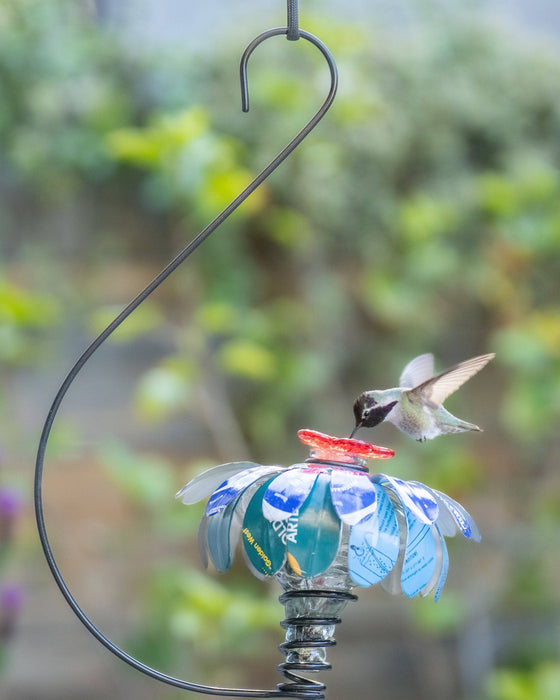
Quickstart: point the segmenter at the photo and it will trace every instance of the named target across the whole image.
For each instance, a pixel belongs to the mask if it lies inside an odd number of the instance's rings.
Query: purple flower
[[[20,492],[12,488],[6,487],[0,487],[0,545],[6,545],[12,538],[15,519],[21,511],[23,507],[23,499]]]
[[[21,493],[15,489],[7,487],[0,487],[0,518],[13,519],[20,513],[23,507],[23,499]]]
[[[5,583],[0,588],[0,610],[3,613],[17,613],[23,606],[25,594],[22,585],[15,583]]]
[[[12,637],[14,632],[18,615],[24,603],[24,590],[21,585],[14,583],[7,583],[0,586],[0,641],[5,642]]]

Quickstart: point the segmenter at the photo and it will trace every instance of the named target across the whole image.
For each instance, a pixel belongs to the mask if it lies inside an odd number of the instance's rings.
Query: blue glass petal
[[[263,514],[270,521],[275,521],[287,519],[297,512],[309,495],[317,478],[319,472],[304,465],[295,465],[281,474],[272,481],[263,498]]]
[[[463,506],[442,492],[434,491],[435,495],[450,513],[462,534],[468,539],[472,539],[478,542],[481,540],[481,536],[474,520]]]
[[[373,485],[377,493],[377,509],[375,513],[350,529],[348,560],[350,577],[356,584],[364,587],[372,585],[384,579],[392,570],[398,559],[400,544],[400,537],[398,524],[394,509],[388,497],[381,487],[377,485]]]
[[[355,525],[375,512],[376,505],[376,490],[368,475],[362,472],[355,472],[348,469],[335,469],[331,472],[331,496],[334,507],[342,521],[351,525]]]
[[[436,523],[435,523],[443,535],[447,537],[454,537],[457,533],[457,524],[455,519],[451,514],[444,501],[436,490],[431,490],[438,503],[439,509],[439,514]]]
[[[432,579],[436,566],[436,545],[430,525],[422,522],[409,511],[407,517],[408,534],[401,577],[402,590],[408,597],[412,597],[424,591]]]
[[[434,570],[431,579],[422,591],[418,594],[423,597],[431,593],[435,588],[437,592],[436,601],[446,580],[449,561],[445,541],[437,525],[433,524],[430,527],[435,546],[435,557]]]
[[[438,526],[434,525],[433,527],[435,528],[439,536],[439,540],[441,544],[442,552],[442,556],[441,569],[435,595],[435,601],[438,601],[442,590],[447,578],[449,566],[449,556],[445,540]]]
[[[214,492],[209,500],[205,511],[207,516],[212,516],[218,513],[222,510],[245,489],[261,477],[283,469],[283,467],[275,466],[260,466],[243,471],[233,476],[222,483]]]
[[[437,501],[431,489],[419,482],[413,481],[404,481],[400,479],[382,474],[373,477],[385,486],[387,482],[401,500],[404,506],[410,510],[414,516],[424,523],[429,524],[433,523],[437,518],[439,513],[439,509]]]

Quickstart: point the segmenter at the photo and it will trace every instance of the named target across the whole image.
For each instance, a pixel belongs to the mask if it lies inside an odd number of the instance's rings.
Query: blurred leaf
[[[258,381],[266,381],[272,379],[275,375],[277,370],[275,356],[264,347],[248,340],[231,340],[222,347],[219,354],[220,362],[225,371],[230,374]]]
[[[163,319],[162,311],[159,306],[152,302],[148,301],[142,304],[118,329],[111,337],[111,340],[123,343],[130,342],[136,339],[141,335],[150,333],[159,327]],[[112,306],[105,306],[97,309],[89,316],[89,325],[91,332],[97,335],[109,325],[122,310],[122,307]]]
[[[511,669],[503,669],[494,672],[488,683],[488,700],[560,700],[560,665],[548,663],[539,666],[529,671],[519,671]]]
[[[271,209],[267,213],[266,227],[268,235],[279,244],[288,248],[307,249],[314,237],[314,233],[311,225],[308,219],[292,209],[276,207]]]
[[[241,168],[232,168],[210,173],[199,194],[200,199],[197,204],[202,216],[209,218],[218,214],[236,198],[252,181],[253,175]],[[257,212],[263,207],[266,201],[266,187],[261,187],[253,193],[242,206],[246,214]]]
[[[194,365],[188,361],[175,361],[171,360],[163,363],[145,373],[137,386],[136,399],[137,409],[143,418],[149,420],[161,420],[165,418],[171,413],[179,409],[188,407],[191,400],[192,392],[191,387],[192,379],[196,372]]]
[[[456,224],[457,212],[448,202],[439,202],[425,194],[419,193],[401,203],[400,224],[403,235],[407,243],[413,245],[420,242],[425,242],[450,232]]]
[[[415,623],[420,630],[429,634],[442,636],[451,634],[459,628],[465,621],[467,613],[463,599],[452,591],[447,590],[436,603],[432,604],[428,601],[421,599],[411,601],[411,607]]]
[[[478,182],[478,187],[481,205],[488,212],[499,217],[510,217],[518,210],[519,204],[515,183],[509,177],[495,173],[488,173],[479,177]]]
[[[32,328],[50,326],[56,320],[58,313],[58,308],[54,300],[47,298],[43,295],[34,294],[15,284],[0,280],[0,324],[11,324],[17,327],[24,328],[28,327]]]
[[[151,641],[150,648],[145,650],[148,659],[153,660],[157,652],[158,638],[170,637],[195,647],[199,661],[209,656],[214,657],[218,654],[225,660],[254,653],[262,641],[263,630],[277,629],[282,612],[276,600],[257,597],[252,590],[223,585],[218,581],[196,571],[175,565],[161,568],[153,578],[146,592],[148,615],[145,633]],[[164,667],[169,665],[170,658],[166,658]],[[244,644],[238,644],[241,638]]]
[[[137,128],[118,129],[108,134],[107,139],[108,148],[114,157],[122,161],[151,168],[156,168],[170,158],[174,158],[178,151],[205,134],[209,130],[208,116],[204,110],[199,107],[187,110],[175,115],[167,115],[159,117],[152,126],[143,129]]]
[[[175,480],[169,463],[161,457],[141,455],[133,452],[124,445],[114,442],[100,448],[100,457],[105,468],[111,477],[127,495],[142,505],[152,508],[164,503],[171,501],[175,492],[174,485]]]
[[[234,331],[240,322],[240,310],[234,306],[223,301],[218,302],[208,302],[201,305],[197,311],[196,320],[204,329],[212,333],[219,334],[230,333]]]

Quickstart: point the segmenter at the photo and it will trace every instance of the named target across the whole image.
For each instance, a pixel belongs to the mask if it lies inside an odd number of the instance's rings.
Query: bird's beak
[[[362,423],[361,421],[356,424],[349,437],[349,439],[352,439],[360,427],[362,427]]]

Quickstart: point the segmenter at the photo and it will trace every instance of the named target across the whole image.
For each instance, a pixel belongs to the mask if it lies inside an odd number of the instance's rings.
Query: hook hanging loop
[[[287,39],[290,41],[297,41],[300,37],[300,32],[298,22],[298,0],[287,0]]]
[[[336,65],[329,51],[319,39],[299,29],[299,36],[309,41],[321,51],[328,63],[331,77],[331,86],[327,97],[318,111],[296,136],[214,220],[183,248],[153,280],[143,289],[91,343],[77,360],[62,383],[54,399],[44,424],[37,452],[34,487],[34,504],[39,537],[44,554],[54,579],[68,605],[90,633],[113,654],[136,670],[155,680],[180,689],[210,695],[253,698],[295,698],[317,700],[323,697],[320,691],[307,687],[287,687],[282,690],[231,689],[208,686],[194,683],[167,675],[137,660],[114,643],[97,628],[72,595],[58,566],[48,538],[43,505],[43,478],[45,454],[52,428],[60,407],[71,385],[86,363],[96,351],[133,312],[146,299],[216,230],[293,151],[313,129],[327,112],[335,96],[337,88],[337,74]],[[280,28],[267,31],[260,35],[247,47],[241,62],[241,80],[244,111],[248,111],[247,62],[254,48],[269,37],[288,33],[290,28]]]
[[[329,93],[322,106],[315,115],[280,155],[285,154],[282,160],[308,135],[322,118],[332,103],[336,94],[338,83],[338,75],[335,61],[327,47],[315,36],[303,30],[298,30],[298,38],[304,38],[318,48],[326,59],[330,71],[331,85]],[[255,38],[247,47],[241,59],[240,66],[240,76],[242,103],[242,111],[249,112],[249,98],[247,68],[249,58],[257,46],[270,37],[289,34],[289,28],[275,28],[264,32]]]

